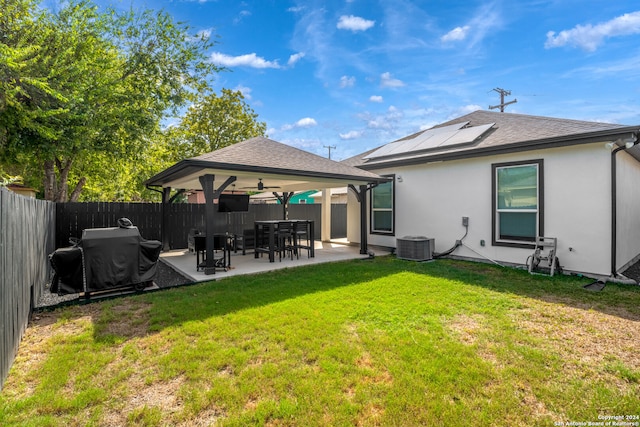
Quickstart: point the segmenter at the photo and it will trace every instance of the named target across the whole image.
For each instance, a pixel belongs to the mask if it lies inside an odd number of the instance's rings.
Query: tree
[[[174,141],[174,145],[179,151],[182,158],[195,156],[216,150],[253,137],[266,135],[266,123],[257,121],[258,116],[245,101],[241,92],[227,89],[222,89],[219,96],[214,93],[207,95],[199,102],[191,106],[177,128],[168,130],[168,137]]]
[[[174,22],[168,14],[149,10],[120,13],[113,9],[102,12],[88,0],[64,2],[60,12],[36,11],[34,0],[8,0],[20,14],[11,16],[3,11],[0,17],[0,51],[9,53],[8,59],[0,63],[0,78],[7,97],[0,106],[0,128],[4,129],[0,142],[6,162],[29,164],[42,172],[45,198],[54,201],[77,200],[87,180],[82,171],[96,170],[102,164],[124,162],[144,151],[149,142],[147,137],[157,130],[161,120],[207,91],[210,75],[220,70],[206,58],[206,51],[211,45],[207,37],[191,37],[187,25]],[[69,193],[69,180],[72,176],[76,184]]]
[[[38,58],[43,49],[34,39],[30,39],[29,35],[37,31],[35,9],[36,2],[32,0],[12,0],[3,2],[3,6],[0,10],[0,147],[6,147],[10,134],[31,133],[45,137],[53,137],[56,132],[54,128],[48,127],[43,121],[65,111],[56,103],[65,101],[64,96],[50,86],[46,80],[46,73],[37,67]],[[4,149],[1,154],[7,154]]]

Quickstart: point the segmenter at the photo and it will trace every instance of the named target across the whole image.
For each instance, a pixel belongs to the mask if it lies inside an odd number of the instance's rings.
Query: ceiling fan
[[[259,178],[259,180],[256,187],[243,187],[243,189],[256,189],[260,191],[264,190],[265,189],[277,189],[281,187],[277,186],[265,186],[263,182],[262,183],[262,178]]]

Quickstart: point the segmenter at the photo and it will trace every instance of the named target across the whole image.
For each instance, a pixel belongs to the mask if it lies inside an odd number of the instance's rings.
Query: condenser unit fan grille
[[[414,237],[412,236],[404,236],[406,237],[396,239],[396,249],[397,257],[403,259],[417,261],[423,261],[432,259],[434,250],[434,239],[421,236]]]

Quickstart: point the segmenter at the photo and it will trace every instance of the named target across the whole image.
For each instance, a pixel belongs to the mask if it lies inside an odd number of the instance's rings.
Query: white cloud
[[[296,123],[296,127],[305,127],[305,128],[314,126],[318,125],[315,119],[307,117],[299,120]]]
[[[234,18],[233,22],[234,24],[238,24],[241,23],[244,18],[251,15],[251,12],[247,10],[243,10],[239,13],[238,17]]]
[[[354,76],[349,77],[345,75],[340,78],[340,88],[354,87],[356,79]]]
[[[383,97],[378,95],[371,95],[369,99],[370,102],[382,103],[383,101]]]
[[[229,67],[240,66],[246,66],[254,68],[273,68],[277,69],[281,68],[277,61],[268,61],[263,58],[259,57],[254,53],[237,56],[231,56],[217,52],[211,53],[211,61],[216,64]]]
[[[499,8],[497,4],[495,2],[484,4],[478,9],[468,22],[463,25],[458,26],[444,35],[439,39],[444,43],[458,42],[463,40],[467,42],[467,47],[472,48],[482,41],[487,35],[495,33],[497,28],[502,25],[502,21]]]
[[[292,54],[289,58],[287,65],[291,67],[292,66],[305,56],[305,53],[303,52],[298,52],[300,53]]]
[[[286,124],[282,126],[281,130],[285,131],[297,128],[307,128],[312,127],[317,125],[317,123],[315,119],[308,117],[299,120],[293,124]]]
[[[457,27],[441,37],[441,41],[445,42],[450,42],[464,40],[468,34],[470,29],[470,25],[466,25],[462,27]]]
[[[365,31],[375,25],[375,21],[367,20],[363,18],[351,15],[344,15],[339,18],[339,20],[337,24],[337,28],[340,29],[349,30],[354,32],[359,31]]]
[[[403,120],[404,116],[403,112],[398,109],[394,106],[390,106],[385,114],[379,114],[374,116],[369,113],[361,114],[359,117],[366,122],[368,128],[380,130],[392,130],[397,128],[399,123]]]
[[[547,34],[547,40],[545,44],[545,48],[550,48],[559,47],[567,45],[579,47],[587,51],[595,51],[599,45],[603,43],[604,39],[609,37],[622,36],[640,33],[640,10],[622,15],[611,20],[594,25],[589,24],[585,25],[580,25],[568,30],[564,30],[559,33],[550,30]]]
[[[381,85],[382,87],[386,87],[395,88],[404,86],[406,84],[400,80],[392,78],[390,73],[388,72],[384,72],[386,73],[381,74]]]
[[[213,32],[213,29],[209,28],[208,29],[204,29],[199,31],[196,33],[196,37],[201,38],[210,38]]]
[[[591,65],[574,69],[569,71],[562,75],[563,78],[572,78],[576,76],[595,78],[605,78],[609,76],[613,76],[620,78],[630,76],[638,76],[640,72],[640,57],[631,57],[629,58],[625,58],[620,61],[614,61],[608,60],[604,63]]]
[[[236,85],[235,91],[240,91],[244,97],[248,100],[251,100],[252,97],[251,96],[252,89],[248,87],[242,85],[238,85],[237,87]]]
[[[363,131],[350,131],[346,133],[341,133],[340,132],[339,137],[344,140],[349,140],[356,139],[361,137],[363,133]]]

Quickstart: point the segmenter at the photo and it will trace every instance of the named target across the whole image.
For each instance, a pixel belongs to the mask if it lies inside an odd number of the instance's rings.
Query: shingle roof
[[[436,126],[436,128],[462,122],[469,121],[469,126],[475,126],[495,122],[495,131],[481,142],[482,145],[498,145],[549,138],[554,138],[577,134],[621,128],[626,126],[615,124],[548,117],[496,112],[479,110]]]
[[[304,173],[317,173],[350,176],[356,175],[360,177],[380,178],[375,174],[353,168],[349,166],[285,144],[263,137],[255,137],[221,149],[192,158],[191,160],[203,161],[238,166],[244,166],[254,168],[263,168],[271,170],[296,171]]]
[[[491,129],[474,143],[468,146],[439,149],[417,152],[401,153],[383,158],[374,158],[366,160],[367,155],[376,150],[371,150],[344,161],[345,164],[369,169],[400,162],[410,162],[415,163],[452,158],[460,158],[491,154],[511,150],[521,150],[527,147],[536,147],[560,145],[569,145],[584,142],[596,142],[589,140],[609,134],[637,131],[640,126],[633,127],[616,124],[583,121],[575,120],[479,110],[435,126],[431,129],[448,126],[459,123],[469,122],[467,127],[477,126],[496,123]],[[429,130],[424,130],[400,139],[394,142],[412,139]]]
[[[198,177],[205,174],[214,174],[218,180],[235,175],[238,187],[256,183],[259,179],[264,179],[267,184],[280,186],[283,190],[297,191],[303,189],[329,188],[321,185],[342,186],[348,183],[377,182],[386,180],[376,174],[328,159],[264,137],[256,137],[215,151],[181,161],[146,181],[147,185],[169,186],[179,188],[199,188]]]

